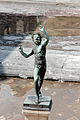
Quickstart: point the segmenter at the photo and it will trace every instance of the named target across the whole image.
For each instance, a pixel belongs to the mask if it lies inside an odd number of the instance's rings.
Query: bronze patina
[[[43,40],[41,34],[40,33],[36,33],[32,35],[32,39],[34,43],[34,47],[33,48],[29,53],[25,53],[23,50],[22,45],[20,45],[19,50],[22,55],[26,58],[27,58],[32,55],[34,54],[35,60],[34,75],[34,82],[36,94],[37,95],[36,100],[36,101],[34,102],[39,103],[39,99],[42,95],[40,90],[42,86],[43,82],[43,80],[46,70],[46,47],[49,41],[49,37],[47,33],[42,25],[41,24],[39,30],[43,32],[45,36],[45,37]]]

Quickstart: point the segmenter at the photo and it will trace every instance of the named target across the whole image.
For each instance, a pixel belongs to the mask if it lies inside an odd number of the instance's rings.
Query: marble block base
[[[25,120],[48,120],[48,117],[50,113],[52,104],[52,100],[50,96],[44,96],[40,97],[40,101],[39,104],[37,104],[35,103],[36,97],[37,96],[32,95],[28,95],[30,96],[27,96],[23,104],[23,110],[22,111],[25,117]]]

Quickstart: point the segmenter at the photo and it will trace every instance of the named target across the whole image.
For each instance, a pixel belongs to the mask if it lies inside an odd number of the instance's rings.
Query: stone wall
[[[64,81],[79,81],[80,83],[80,36],[68,36],[66,37],[50,37],[50,39],[49,43],[47,47],[46,57],[47,65],[47,69],[45,77],[45,79],[59,80]],[[22,44],[24,51],[24,52],[28,52],[32,49],[33,45],[32,38],[31,40],[31,35],[27,36],[27,35],[7,35],[3,35],[5,36],[0,36],[0,75],[7,76],[16,76],[24,78],[31,77],[33,77],[34,61],[34,56],[32,56],[29,58],[24,58],[19,52],[19,45]]]
[[[32,32],[36,29],[38,22],[39,22],[43,19],[40,19],[43,17],[39,16],[27,16],[20,14],[12,14],[4,13],[0,13],[0,35],[13,34],[17,34],[28,33]]]

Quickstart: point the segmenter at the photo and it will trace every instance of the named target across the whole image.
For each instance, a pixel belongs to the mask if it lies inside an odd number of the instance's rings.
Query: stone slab
[[[25,100],[23,104],[23,109],[29,110],[33,110],[46,111],[50,111],[51,109],[52,104],[52,100],[51,96],[44,96],[40,97],[40,103],[38,104],[35,103],[36,99],[36,96],[32,95],[28,95]]]
[[[27,110],[22,110],[23,115],[24,113],[25,119],[26,120],[48,120],[49,114],[50,116],[50,111],[41,111]]]
[[[68,81],[80,81],[80,50],[76,50],[75,45],[78,47],[76,44],[76,42],[79,46],[80,42],[79,40],[80,36],[77,36],[73,37],[69,36],[67,37],[54,37],[50,38],[50,41],[47,47],[48,47],[47,49],[46,56],[47,68],[46,72],[45,79],[57,80]],[[16,76],[24,78],[31,78],[33,77],[34,63],[34,56],[31,56],[31,57],[27,59],[20,55],[18,48],[20,43],[21,44],[22,44],[24,48],[24,51],[27,52],[31,50],[32,46],[33,46],[32,43],[31,36],[25,36],[26,38],[24,39],[20,36],[3,36],[3,38],[0,37],[0,42],[4,42],[2,43],[0,43],[0,75],[9,76]],[[65,46],[69,46],[68,50],[67,51],[63,49],[58,50],[58,47],[54,48],[54,43],[58,46],[62,45],[62,49],[64,45]],[[74,49],[70,51],[70,46],[71,48],[73,42],[75,50]],[[8,41],[9,43],[10,40],[14,42],[12,43],[11,41],[11,43],[6,45],[6,41]],[[18,40],[19,44],[18,43],[17,44],[18,47],[16,47],[15,45],[15,41],[16,43]],[[66,40],[69,39],[69,41]],[[29,42],[29,44],[26,43]],[[51,48],[50,46],[51,44]],[[30,46],[31,48],[29,48]]]
[[[28,0],[21,0],[21,2],[17,0],[11,1],[13,0],[0,0],[0,10],[1,12],[18,14],[31,15],[45,15],[49,17],[54,16],[59,16],[64,15],[62,16],[68,15],[68,16],[72,15],[76,16],[80,16],[80,11],[79,7],[77,9],[77,5],[78,6],[80,6],[80,2],[71,2],[71,0],[70,1],[70,2],[66,0],[65,1],[64,3],[64,0],[59,0],[55,2],[56,1],[50,0],[39,0],[41,1],[36,0],[32,1],[34,0],[26,1]],[[77,0],[73,0],[75,1]],[[51,12],[52,11],[54,12]]]
[[[47,50],[47,57],[46,55],[47,63],[47,69],[45,77],[45,79],[59,80],[68,81],[80,81],[80,72],[79,74],[80,68],[80,56],[78,54],[74,55],[70,55],[68,52],[68,54],[65,52],[62,53],[54,51],[55,50]],[[1,48],[0,51],[0,75],[11,76],[16,76],[24,78],[33,77],[34,63],[34,56],[31,57],[27,59],[20,55],[19,50],[18,52],[18,48],[14,47],[6,47],[2,46],[4,47],[0,47]],[[28,51],[32,48],[26,49],[25,47],[25,51]]]

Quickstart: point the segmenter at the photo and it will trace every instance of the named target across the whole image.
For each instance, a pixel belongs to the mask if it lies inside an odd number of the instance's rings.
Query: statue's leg
[[[45,77],[46,67],[44,65],[40,70],[40,78],[38,83],[39,89],[39,96],[43,96],[41,94],[40,88],[41,89],[43,83],[44,75]]]
[[[37,97],[37,101],[35,101],[39,103],[39,88],[38,84],[39,78],[39,68],[35,67],[34,72],[34,81],[35,89]]]

